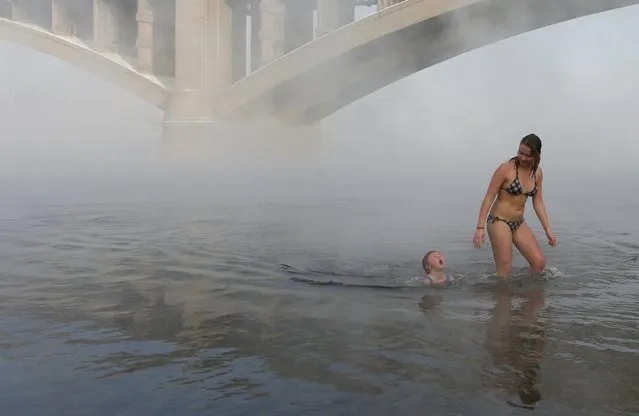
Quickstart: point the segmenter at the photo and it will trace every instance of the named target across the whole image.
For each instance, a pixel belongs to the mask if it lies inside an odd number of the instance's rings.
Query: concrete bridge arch
[[[638,0],[406,0],[365,18],[335,30],[282,56],[222,91],[216,98],[215,109],[220,118],[233,120],[278,119],[287,123],[300,124],[316,123],[343,107],[385,86],[421,70],[469,51],[530,31],[576,18],[617,8],[639,4]]]
[[[387,85],[428,67],[480,47],[539,28],[595,13],[637,4],[638,0],[153,0],[0,0],[0,38],[48,54],[102,76],[165,111],[167,121],[195,121],[226,120],[233,121],[278,120],[286,124],[315,124],[341,108]],[[354,22],[354,7],[377,6],[378,12]]]
[[[147,102],[162,109],[166,106],[170,92],[161,81],[150,75],[140,73],[128,63],[116,55],[110,56],[93,50],[78,40],[57,35],[35,26],[0,18],[0,40],[5,40],[48,55],[52,56],[98,75],[132,93]]]

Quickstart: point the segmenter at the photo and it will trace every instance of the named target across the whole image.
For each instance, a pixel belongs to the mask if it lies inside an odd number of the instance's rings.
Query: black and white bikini
[[[519,164],[515,161],[516,172],[516,176],[512,182],[505,188],[500,188],[512,195],[525,195],[530,197],[534,197],[537,192],[536,175],[533,171],[533,180],[534,186],[532,190],[528,192],[524,192],[520,181],[518,175],[518,168]],[[492,223],[496,221],[502,221],[506,223],[510,228],[513,233],[515,232],[524,221],[524,219],[516,220],[515,221],[511,220],[503,219],[499,217],[489,214],[486,220]]]

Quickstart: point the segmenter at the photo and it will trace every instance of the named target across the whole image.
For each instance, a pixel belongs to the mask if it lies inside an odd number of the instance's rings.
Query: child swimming
[[[439,251],[431,250],[425,254],[422,260],[422,265],[426,274],[424,281],[425,284],[433,286],[448,286],[453,284],[455,279],[451,275],[446,275],[444,271],[445,263],[444,257]]]

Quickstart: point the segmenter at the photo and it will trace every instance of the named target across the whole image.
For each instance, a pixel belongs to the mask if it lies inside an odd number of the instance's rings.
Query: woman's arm
[[[480,207],[478,218],[477,227],[481,228],[485,226],[486,220],[490,209],[496,197],[500,187],[505,178],[509,162],[504,162],[494,172]]]
[[[537,193],[533,197],[533,207],[536,214],[544,230],[547,234],[551,232],[551,228],[549,220],[546,212],[545,205],[543,199],[542,189],[543,179],[543,172],[540,167],[538,170],[538,174]]]

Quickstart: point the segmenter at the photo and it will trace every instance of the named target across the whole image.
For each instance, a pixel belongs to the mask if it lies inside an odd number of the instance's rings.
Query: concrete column
[[[153,8],[148,0],[138,0],[138,9],[136,14],[138,25],[138,32],[136,44],[137,50],[137,67],[140,72],[152,74],[154,73],[154,67],[153,63],[154,53],[154,17]]]
[[[147,0],[152,7],[153,15],[153,74],[160,77],[166,77],[173,78],[175,75],[175,10],[176,12],[175,0]]]
[[[65,0],[52,0],[52,30],[54,34],[65,36],[75,36],[75,27],[67,9],[67,5],[65,4]]]
[[[377,3],[377,10],[381,10],[385,8],[389,7],[393,5],[401,2],[405,0],[378,0]]]
[[[289,52],[313,40],[313,24],[314,2],[307,0],[287,0],[285,4],[284,27],[284,49],[285,53]]]
[[[137,0],[111,0],[114,4],[117,15],[118,31],[117,38],[118,50],[119,54],[129,57],[134,64],[137,59],[137,45],[138,30],[137,13],[138,9]]]
[[[318,18],[317,37],[322,36],[354,21],[355,15],[355,0],[318,0]]]
[[[12,19],[12,5],[9,0],[0,0],[0,17],[8,19]]]
[[[117,7],[117,2],[114,0],[93,0],[93,29],[94,33],[93,40],[93,46],[96,51],[113,53],[118,51],[118,36],[119,14]]]
[[[257,70],[260,66],[261,46],[260,37],[261,23],[260,0],[251,0],[250,6],[251,26],[251,33],[250,37],[251,41],[251,71]]]
[[[261,16],[260,44],[261,48],[261,64],[264,65],[280,57],[284,54],[304,44],[313,40],[313,2],[308,0],[262,0],[260,8]]]
[[[262,0],[260,4],[261,26],[259,34],[260,42],[260,66],[265,65],[284,55],[284,23],[285,7],[282,0]]]
[[[27,4],[23,3],[23,1],[19,0],[11,0],[12,12],[12,20],[19,22],[32,23],[28,12]]]
[[[231,37],[232,45],[231,49],[232,53],[232,83],[246,76],[247,56],[247,13],[248,9],[247,4],[244,0],[229,2],[232,10],[231,31],[232,29]]]
[[[91,42],[93,36],[93,20],[91,17],[93,13],[93,0],[51,0],[51,32],[61,35],[71,36]]]
[[[166,118],[167,121],[184,121],[213,120],[214,97],[222,89],[231,83],[231,27],[232,11],[225,0],[175,0],[175,85]]]
[[[52,5],[51,0],[11,0],[11,11],[12,19],[20,22],[33,24],[43,29],[51,31],[52,15]]]

